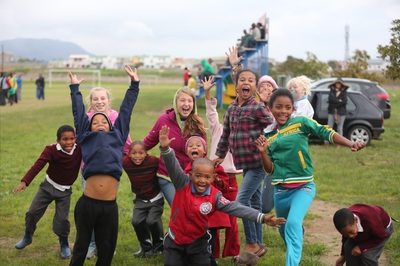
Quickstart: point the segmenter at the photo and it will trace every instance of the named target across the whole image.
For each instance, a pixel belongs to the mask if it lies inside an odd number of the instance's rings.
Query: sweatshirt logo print
[[[212,209],[212,204],[209,202],[205,202],[201,204],[200,207],[200,212],[205,215],[210,213]]]

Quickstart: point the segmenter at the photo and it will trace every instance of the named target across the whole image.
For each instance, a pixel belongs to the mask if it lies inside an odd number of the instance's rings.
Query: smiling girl
[[[197,113],[196,98],[192,91],[189,88],[185,87],[178,90],[175,95],[173,101],[173,108],[169,109],[157,119],[156,123],[145,138],[144,143],[148,151],[159,143],[159,132],[162,126],[166,125],[171,129],[170,133],[170,137],[175,139],[171,147],[175,150],[176,156],[182,168],[185,169],[186,165],[190,162],[190,158],[187,155],[185,149],[186,140],[191,136],[197,134],[207,140],[207,137],[205,123]],[[171,205],[175,192],[175,190],[165,166],[163,158],[159,158],[158,174],[160,187],[169,205]]]

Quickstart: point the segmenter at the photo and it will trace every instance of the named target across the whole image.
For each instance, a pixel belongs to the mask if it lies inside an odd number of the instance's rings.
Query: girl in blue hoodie
[[[97,265],[111,265],[111,263],[116,245],[118,232],[118,209],[116,198],[118,183],[122,174],[123,148],[129,133],[131,114],[139,92],[139,79],[136,68],[132,70],[129,66],[124,66],[125,70],[132,80],[121,105],[119,115],[113,126],[107,114],[98,111],[88,120],[79,86],[83,79],[79,79],[69,71],[72,108],[77,138],[77,142],[81,145],[84,164],[82,171],[83,178],[87,181],[82,197],[77,201],[74,212],[77,234],[70,265],[83,265],[91,238],[93,229],[95,233],[98,256]]]

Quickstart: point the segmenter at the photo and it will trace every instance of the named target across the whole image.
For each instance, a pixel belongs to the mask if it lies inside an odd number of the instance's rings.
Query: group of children
[[[136,70],[126,66],[125,70],[131,79],[131,83],[122,102],[118,116],[113,124],[105,111],[98,111],[87,116],[79,86],[83,80],[69,72],[71,83],[70,87],[75,128],[63,126],[57,131],[57,144],[47,146],[40,157],[13,191],[17,192],[25,189],[45,165],[49,163],[45,179],[41,185],[26,215],[25,224],[25,236],[14,247],[20,250],[31,244],[36,225],[51,202],[56,201],[56,212],[52,230],[59,236],[62,259],[71,257],[68,240],[70,226],[68,216],[70,204],[71,186],[76,179],[83,161],[82,175],[86,183],[83,194],[76,203],[74,217],[77,232],[70,265],[83,265],[94,230],[99,265],[111,265],[115,250],[118,233],[118,206],[116,200],[118,187],[123,168],[129,177],[132,191],[135,195],[132,224],[140,244],[136,257],[151,257],[163,253],[165,265],[215,265],[215,258],[219,257],[218,229],[228,227],[223,256],[234,256],[235,263],[253,265],[268,251],[262,241],[262,223],[277,226],[286,246],[286,265],[298,265],[301,259],[303,236],[302,221],[315,195],[312,160],[308,148],[308,135],[312,133],[327,141],[349,147],[352,152],[365,148],[363,143],[351,141],[312,120],[312,108],[306,99],[308,78],[304,77],[293,79],[286,89],[278,89],[273,79],[264,77],[266,87],[259,85],[258,75],[249,69],[241,69],[234,75],[237,98],[229,107],[225,115],[223,125],[219,124],[215,101],[210,95],[210,89],[214,85],[212,76],[202,80],[206,95],[207,117],[212,135],[210,159],[208,158],[207,139],[204,135],[194,134],[186,136],[185,152],[189,159],[188,163],[183,167],[173,147],[176,140],[168,125],[160,125],[156,133],[160,151],[160,158],[147,154],[149,140],[132,142],[124,154],[124,147],[128,138],[131,114],[139,93],[139,78]],[[371,265],[363,261],[377,261],[385,243],[393,230],[390,216],[380,207],[359,204],[336,212],[334,219],[335,226],[344,238],[344,249],[336,265]],[[161,217],[164,206],[163,191],[159,184],[160,159],[175,190],[170,202],[171,214],[165,237]],[[262,183],[268,177],[274,191],[265,192],[266,196],[275,208],[277,217],[263,213]],[[236,217],[242,217],[246,239],[245,251],[239,254],[240,248]],[[236,49],[232,49],[229,58],[234,69],[240,61]],[[243,181],[238,189],[235,175],[243,171]],[[305,111],[297,116],[292,115],[296,112]],[[256,92],[261,101],[255,99]],[[214,101],[214,109],[209,105]]]

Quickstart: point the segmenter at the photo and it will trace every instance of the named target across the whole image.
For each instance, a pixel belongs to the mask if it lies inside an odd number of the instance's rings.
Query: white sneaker
[[[88,251],[86,257],[87,259],[91,259],[95,257],[97,254],[97,249],[96,245],[90,245],[88,249]]]

